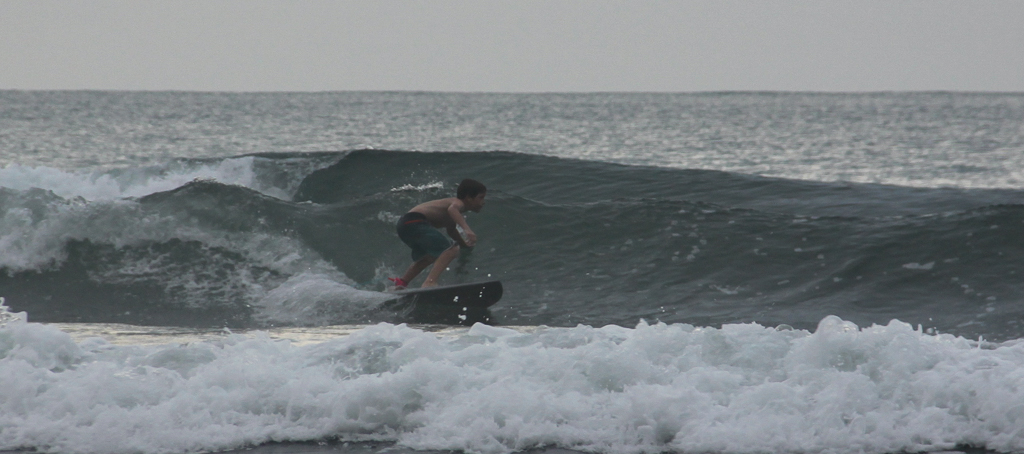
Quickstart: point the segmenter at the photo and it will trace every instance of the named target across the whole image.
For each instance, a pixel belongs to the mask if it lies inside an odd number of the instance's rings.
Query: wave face
[[[641,320],[713,326],[744,321],[811,329],[830,313],[863,326],[897,319],[943,332],[1002,339],[1022,336],[1020,300],[1024,207],[1018,190],[912,188],[865,184],[810,182],[705,171],[632,166],[503,152],[435,153],[364,150],[343,153],[265,154],[184,165],[205,176],[171,189],[142,196],[92,200],[44,189],[2,190],[5,251],[0,283],[11,308],[28,311],[34,320],[247,327],[423,320],[377,311],[386,279],[408,266],[408,251],[392,230],[396,218],[422,200],[451,196],[461,177],[478,178],[490,187],[486,209],[467,218],[482,241],[455,262],[443,278],[447,284],[497,278],[505,283],[506,297],[487,316],[493,324],[565,326],[618,324],[630,327]],[[250,176],[231,185],[212,180],[208,169],[242,164]],[[135,183],[118,186],[128,195],[153,182],[136,176]]]

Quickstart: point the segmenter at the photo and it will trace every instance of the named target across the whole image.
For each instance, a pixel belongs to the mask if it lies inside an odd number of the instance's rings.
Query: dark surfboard
[[[447,306],[460,308],[474,308],[481,309],[489,307],[499,301],[503,293],[503,288],[500,281],[482,282],[434,287],[403,290],[393,292],[397,297],[395,302],[403,305],[407,304],[414,305]]]

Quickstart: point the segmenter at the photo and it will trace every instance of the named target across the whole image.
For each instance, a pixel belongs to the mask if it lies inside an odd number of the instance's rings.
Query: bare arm
[[[476,235],[468,225],[460,209],[464,206],[460,201],[456,200],[447,209],[448,213],[451,218],[458,226],[462,228],[467,238],[464,240],[454,225],[447,228],[449,235],[463,246],[470,247],[474,246],[477,240]]]

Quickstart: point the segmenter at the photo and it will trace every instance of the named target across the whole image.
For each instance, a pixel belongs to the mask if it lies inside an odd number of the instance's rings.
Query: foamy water
[[[210,272],[191,264],[171,264],[165,255],[155,254],[137,259],[129,266],[99,267],[91,272],[92,278],[109,283],[126,283],[152,276],[160,286],[183,293],[188,305],[198,307],[211,304],[207,295],[221,287],[232,287],[256,308],[256,318],[267,324],[280,323],[314,325],[327,313],[353,321],[388,297],[384,294],[356,289],[354,282],[295,238],[258,228],[243,230],[216,228],[198,224],[196,219],[148,209],[138,202],[139,197],[174,189],[194,181],[213,181],[251,189],[272,197],[288,199],[284,191],[293,190],[302,174],[293,179],[275,180],[289,189],[261,183],[254,169],[257,157],[241,157],[208,164],[177,165],[162,169],[135,169],[130,172],[106,172],[88,173],[16,166],[0,169],[0,251],[0,267],[10,272],[44,270],[68,259],[67,241],[109,244],[120,250],[173,241],[198,242],[203,250],[218,249],[242,251],[247,261],[241,266],[230,264],[229,275],[207,276]],[[257,282],[260,269],[281,274],[280,279]],[[305,167],[316,166],[305,160]]]
[[[742,324],[713,329],[680,324],[593,327],[512,329],[479,325],[441,335],[401,325],[379,324],[319,344],[299,345],[258,333],[185,344],[116,345],[97,337],[77,342],[56,327],[10,320],[0,333],[0,449],[31,447],[54,453],[162,453],[226,449],[273,441],[327,439],[392,441],[409,448],[496,454],[546,446],[610,453],[701,452],[798,452],[871,453],[948,450],[964,443],[1005,451],[1024,450],[1021,420],[1024,416],[1024,343],[992,345],[946,335],[930,335],[901,322],[862,328],[829,316],[812,332]]]
[[[303,176],[321,164],[313,160],[306,159],[306,166],[290,177],[277,182],[266,182],[259,179],[255,169],[257,158],[252,156],[235,157],[208,163],[196,162],[172,162],[159,166],[137,168],[97,170],[67,170],[44,166],[31,166],[12,164],[0,168],[0,183],[5,188],[17,190],[42,189],[64,198],[79,198],[90,201],[111,200],[140,197],[155,193],[175,189],[193,180],[207,180],[249,188],[279,199],[290,199],[295,188]],[[278,172],[288,172],[286,167]],[[279,161],[273,164],[283,167]]]

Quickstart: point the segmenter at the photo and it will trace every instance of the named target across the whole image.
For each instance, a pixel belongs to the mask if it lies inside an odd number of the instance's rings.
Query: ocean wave
[[[0,187],[15,190],[41,189],[67,199],[76,198],[92,201],[112,200],[141,197],[178,188],[192,181],[212,181],[249,188],[267,195],[283,199],[290,199],[301,181],[308,173],[341,159],[345,153],[311,153],[246,155],[223,159],[180,159],[153,166],[84,171],[63,170],[44,166],[26,166],[12,163],[0,169]]]
[[[531,327],[511,329],[481,325],[441,335],[401,325],[379,324],[321,343],[301,346],[259,334],[228,334],[219,340],[163,345],[115,345],[96,337],[77,342],[54,327],[14,320],[0,328],[0,376],[7,385],[0,391],[0,448],[72,453],[157,453],[225,450],[274,441],[383,440],[418,450],[446,450],[499,454],[548,447],[612,454],[679,452],[806,452],[875,453],[941,451],[967,445],[1005,452],[1024,450],[1019,428],[1024,351],[1020,343],[992,344],[946,335],[932,335],[897,321],[862,328],[832,315],[821,320],[813,331],[737,323],[709,329],[683,324],[559,328]]]
[[[42,189],[0,191],[0,239],[7,254],[0,259],[0,288],[12,306],[27,310],[40,320],[250,326],[418,320],[371,312],[365,292],[380,294],[387,280],[408,266],[408,250],[395,238],[393,221],[412,206],[432,198],[451,197],[461,177],[479,178],[491,187],[487,209],[467,216],[481,240],[478,247],[465,251],[443,277],[450,283],[497,279],[505,281],[506,298],[492,309],[491,320],[498,324],[633,325],[640,319],[707,326],[741,322],[783,323],[809,330],[824,316],[833,313],[862,325],[898,319],[946,332],[1004,339],[1024,336],[1019,305],[1024,209],[1015,192],[910,188],[775,180],[723,173],[615,165],[509,153],[419,153],[368,150],[300,156],[260,155],[248,161],[257,179],[280,176],[278,188],[294,187],[294,195],[272,195],[248,187],[209,180],[192,180],[169,190],[114,200],[69,199]],[[276,160],[289,160],[291,169],[314,169],[307,173],[262,171],[257,163],[273,168]]]

